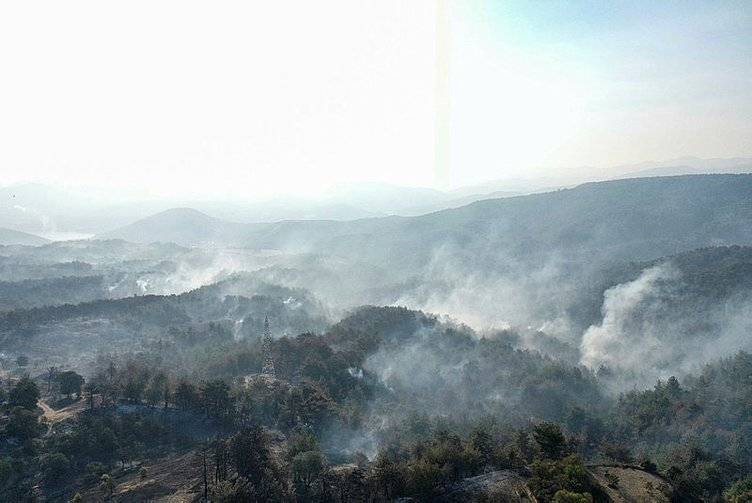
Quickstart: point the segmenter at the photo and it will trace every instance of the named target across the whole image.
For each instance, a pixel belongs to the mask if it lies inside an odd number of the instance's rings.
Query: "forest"
[[[0,503],[752,503],[752,0],[369,0],[201,1],[0,0]]]
[[[84,378],[75,371],[52,367],[36,377],[9,378],[3,391],[4,429],[3,456],[0,466],[4,499],[23,501],[44,496],[49,500],[92,501],[161,495],[179,489],[216,501],[390,501],[399,497],[422,501],[612,501],[613,493],[640,494],[647,490],[651,501],[746,501],[752,490],[752,407],[752,355],[742,352],[712,363],[681,381],[672,377],[649,388],[609,396],[596,373],[526,349],[516,348],[514,334],[505,332],[479,336],[467,327],[446,322],[424,313],[396,307],[362,307],[320,334],[305,333],[275,338],[269,348],[275,373],[261,373],[265,352],[260,337],[237,341],[213,324],[191,334],[175,330],[156,345],[136,352],[98,356],[93,371]],[[165,469],[165,460],[182,460],[184,466],[166,482],[151,479]],[[407,352],[403,360],[390,360],[401,369],[384,368],[387,354]],[[19,376],[30,363],[19,356]]]
[[[528,210],[545,198],[571,206],[570,193],[562,191],[503,202],[483,202],[412,219],[340,223],[313,223],[331,233],[324,246],[297,251],[131,242],[116,238],[0,246],[0,359],[0,500],[9,502],[188,501],[235,502],[464,501],[497,502],[752,501],[752,289],[752,251],[737,226],[720,229],[742,244],[717,244],[719,234],[701,230],[690,239],[660,243],[659,235],[622,227],[623,244],[598,251],[607,237],[595,229],[547,237],[557,247],[545,253],[539,243],[526,243],[538,251],[527,255],[521,246],[479,241],[465,230],[437,248],[428,238],[399,244],[427,257],[421,267],[409,261],[389,266],[390,244],[379,254],[359,254],[364,241],[393,226],[430,233],[426,219],[443,221],[453,229],[481,229],[481,235],[502,224],[483,208],[490,205]],[[609,183],[576,189],[589,195],[584,213],[574,212],[578,223],[622,185]],[[683,184],[688,191],[702,191],[694,179],[634,182],[662,192]],[[288,223],[264,235],[290,231]],[[455,244],[467,234],[467,247]]]

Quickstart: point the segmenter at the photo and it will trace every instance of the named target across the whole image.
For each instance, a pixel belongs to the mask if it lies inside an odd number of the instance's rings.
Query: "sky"
[[[557,176],[624,164],[686,156],[725,157],[752,156],[752,2],[699,2],[415,1],[230,2],[152,1],[110,2],[73,0],[0,3],[0,186],[27,181],[96,187],[169,196],[253,198],[279,194],[314,195],[336,184],[371,182],[450,188],[496,179]]]

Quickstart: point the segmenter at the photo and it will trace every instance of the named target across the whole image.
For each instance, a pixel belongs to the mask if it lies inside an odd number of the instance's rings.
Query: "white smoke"
[[[234,321],[232,333],[233,331],[233,338],[236,342],[244,338],[244,335],[242,331],[243,325],[243,320],[242,318]]]
[[[144,294],[148,292],[150,282],[148,278],[140,278],[136,280],[136,283],[140,291],[140,292]]]
[[[459,247],[445,245],[435,250],[415,286],[402,293],[393,304],[434,313],[446,314],[471,326],[477,330],[528,327],[532,330],[538,330],[567,342],[578,344],[574,339],[577,335],[572,328],[566,309],[576,285],[570,279],[574,276],[567,272],[559,257],[552,253],[546,260],[531,264],[512,257],[501,257],[497,251],[495,258],[496,263],[479,268],[478,262],[465,256]]]
[[[652,332],[651,327],[644,324],[638,327],[634,327],[635,320],[640,319],[638,311],[645,308],[644,304],[655,291],[657,282],[661,279],[674,277],[673,269],[661,266],[646,269],[638,278],[633,281],[615,286],[605,292],[602,310],[603,316],[601,324],[589,327],[583,336],[581,347],[582,354],[581,363],[594,369],[602,366],[631,368],[652,360],[651,356],[660,348],[661,342]]]
[[[750,304],[748,296],[730,298],[716,304],[699,305],[690,301],[680,293],[683,279],[678,271],[668,263],[645,269],[637,279],[612,287],[604,293],[601,323],[588,328],[584,333],[581,344],[581,363],[593,369],[607,368],[611,386],[617,391],[636,386],[650,386],[656,379],[674,376],[681,377],[699,370],[703,364],[752,346],[748,336],[752,327],[752,318],[748,315]]]

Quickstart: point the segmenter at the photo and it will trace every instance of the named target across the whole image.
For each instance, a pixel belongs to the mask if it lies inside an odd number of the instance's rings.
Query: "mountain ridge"
[[[743,216],[752,217],[752,174],[702,174],[620,179],[585,183],[573,188],[542,193],[483,200],[414,217],[373,217],[348,221],[320,220],[288,220],[266,224],[240,224],[217,219],[194,210],[169,210],[98,237],[116,237],[137,242],[172,241],[182,245],[212,244],[289,251],[303,250],[344,256],[359,254],[381,263],[397,256],[418,255],[416,263],[426,264],[436,246],[460,247],[488,256],[495,245],[507,255],[521,256],[535,249],[547,251],[553,247],[576,254],[611,254],[643,260],[715,244],[752,244],[752,230]]]
[[[0,245],[15,245],[38,246],[52,242],[45,238],[29,233],[6,228],[0,228]]]

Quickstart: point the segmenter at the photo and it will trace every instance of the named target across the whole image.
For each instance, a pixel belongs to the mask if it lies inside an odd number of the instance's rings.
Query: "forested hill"
[[[287,221],[270,224],[213,226],[214,219],[202,219],[203,226],[185,226],[185,235],[169,221],[169,229],[160,229],[159,219],[135,226],[140,231],[128,237],[143,242],[166,240],[165,236],[183,243],[222,242],[254,248],[313,252],[363,258],[375,264],[414,269],[434,257],[438,250],[450,251],[462,247],[462,256],[480,266],[491,265],[509,257],[540,257],[552,254],[580,258],[647,260],[705,246],[728,244],[752,244],[752,174],[694,175],[629,179],[584,184],[575,188],[525,196],[479,201],[466,206],[415,217],[384,217],[343,222],[327,221]]]
[[[724,306],[733,299],[740,300],[749,297],[752,283],[752,246],[735,246],[706,247],[652,260],[640,262],[624,262],[616,264],[602,271],[597,280],[589,283],[582,290],[568,313],[581,329],[599,321],[602,316],[601,310],[605,292],[619,285],[635,281],[647,270],[656,267],[667,267],[676,273],[670,280],[675,284],[660,305],[660,309],[665,312],[694,310],[696,315],[707,316],[708,308]]]
[[[49,240],[38,236],[18,231],[5,228],[0,228],[0,245],[13,245],[36,246],[49,243]]]
[[[275,331],[298,333],[310,330],[323,330],[329,323],[323,308],[311,294],[303,290],[286,288],[255,281],[243,275],[238,274],[220,282],[178,295],[153,295],[135,296],[119,299],[102,299],[75,305],[71,304],[20,309],[0,313],[0,341],[8,347],[17,344],[23,348],[38,334],[58,330],[61,337],[82,332],[81,327],[73,328],[65,324],[74,323],[98,327],[95,331],[103,336],[113,332],[112,326],[128,327],[128,337],[135,337],[152,332],[159,333],[170,327],[179,327],[215,321],[230,324],[229,328],[241,335],[257,334],[261,332],[264,316],[268,315],[276,321]]]
[[[256,231],[249,236],[248,245],[264,248],[288,248],[303,247],[343,255],[355,254],[376,262],[399,259],[399,263],[416,265],[425,263],[439,247],[462,247],[462,254],[477,263],[479,259],[495,261],[506,256],[546,255],[551,253],[612,259],[645,260],[705,246],[721,244],[752,244],[752,175],[697,175],[623,180],[584,184],[576,188],[541,194],[481,201],[463,207],[411,218],[372,219],[350,222],[285,222]]]

